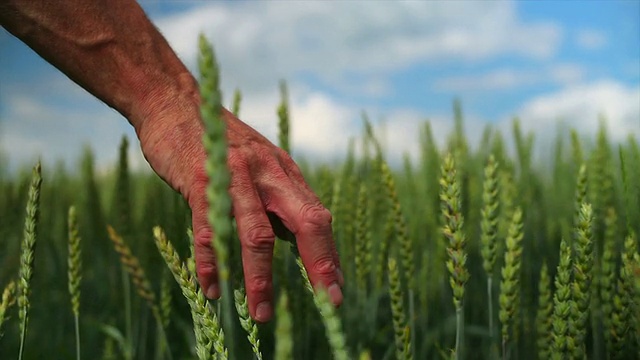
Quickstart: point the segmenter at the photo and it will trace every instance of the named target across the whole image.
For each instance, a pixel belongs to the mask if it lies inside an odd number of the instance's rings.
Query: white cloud
[[[260,91],[272,88],[279,78],[292,79],[296,74],[310,73],[339,87],[341,78],[350,73],[382,74],[422,61],[477,61],[504,54],[514,54],[533,59],[549,58],[557,51],[562,34],[559,26],[546,22],[526,23],[519,19],[513,3],[497,2],[381,2],[370,2],[365,6],[357,2],[215,2],[196,7],[179,14],[158,18],[156,24],[182,59],[194,70],[197,34],[202,31],[210,37],[215,45],[223,71],[224,88],[232,88],[240,84],[244,91]],[[364,87],[372,87],[365,82]]]
[[[576,34],[576,41],[577,45],[584,49],[591,50],[595,50],[600,49],[607,44],[607,39],[606,35],[602,32],[597,30],[589,29],[583,29]]]
[[[640,86],[627,86],[611,80],[603,80],[571,87],[552,93],[543,95],[530,100],[516,112],[522,120],[523,130],[534,131],[538,139],[552,139],[554,134],[558,127],[558,121],[568,128],[574,128],[582,134],[592,136],[597,132],[599,125],[599,115],[604,116],[609,136],[615,141],[624,141],[629,134],[640,135]]]
[[[389,74],[411,64],[429,62],[475,62],[503,55],[514,55],[536,60],[552,58],[560,45],[562,30],[549,22],[526,23],[519,18],[513,3],[497,2],[418,2],[373,2],[365,4],[352,2],[214,2],[195,7],[182,13],[157,19],[156,23],[175,50],[193,71],[195,64],[197,34],[202,30],[213,40],[221,65],[225,103],[230,100],[232,91],[238,86],[243,92],[241,118],[275,142],[277,131],[276,107],[279,101],[277,86],[279,79],[289,79],[294,155],[302,155],[310,159],[330,160],[344,155],[349,137],[360,136],[360,105],[337,98],[307,82],[306,75],[316,78],[324,85],[334,86],[351,94],[380,98],[389,94]],[[577,85],[532,99],[515,110],[522,119],[523,129],[536,131],[538,138],[553,134],[558,118],[586,133],[596,133],[598,112],[609,118],[609,133],[616,139],[624,138],[629,131],[639,132],[639,89],[607,81],[579,85],[584,80],[585,71],[581,66],[569,63],[551,65],[532,70],[513,68],[501,69],[478,75],[453,77],[438,80],[436,88],[452,90],[503,90],[538,84]],[[120,116],[95,101],[89,108],[61,109],[33,97],[25,90],[1,101],[9,107],[7,121],[2,128],[1,141],[13,162],[42,154],[50,164],[57,158],[75,159],[83,144],[89,140],[99,157],[99,163],[105,165],[115,161],[118,143],[123,132],[135,140],[132,129]],[[423,119],[430,118],[436,140],[443,145],[454,124],[450,113],[423,113],[411,108],[370,109],[367,105],[367,110],[385,144],[391,161],[399,161],[403,152],[418,153],[418,135]],[[476,145],[486,121],[473,114],[466,114],[466,132]],[[56,93],[68,92],[79,99],[87,95],[67,81]],[[136,142],[132,140],[132,165],[146,167]],[[498,124],[499,128],[510,126],[510,119]]]
[[[344,103],[317,88],[310,88],[306,76],[346,93],[376,98],[388,95],[391,90],[388,75],[409,65],[421,62],[476,62],[507,54],[533,59],[547,59],[555,54],[560,44],[562,32],[559,26],[548,22],[524,22],[518,16],[514,2],[484,3],[469,1],[452,3],[430,2],[370,2],[366,7],[356,2],[259,2],[243,3],[215,2],[191,8],[185,12],[155,19],[156,24],[174,49],[192,71],[195,67],[198,33],[204,32],[213,42],[222,71],[222,87],[225,94],[230,94],[237,86],[243,91],[243,107],[241,117],[274,142],[277,133],[275,110],[278,103],[277,84],[280,79],[288,79],[291,90],[292,135],[294,152],[315,158],[327,159],[343,155],[349,138],[360,134],[360,109],[358,104]],[[410,109],[394,109],[380,111],[366,107],[372,118],[388,117],[390,123],[386,131],[391,156],[399,159],[403,151],[413,152],[417,149],[418,127],[425,117]],[[436,115],[431,117],[434,129],[438,128],[438,138],[443,138],[450,127],[450,116]]]
[[[328,160],[342,155],[347,147],[348,138],[356,134],[358,128],[353,126],[359,117],[359,113],[352,108],[339,103],[322,92],[305,90],[300,88],[292,88],[290,92],[289,107],[291,124],[290,129],[292,151],[295,155],[299,154],[318,160]],[[279,95],[274,92],[260,95],[252,95],[243,101],[240,117],[248,124],[260,132],[273,142],[277,144],[278,121],[276,109],[280,101]]]
[[[494,91],[505,90],[543,84],[570,84],[581,80],[584,76],[585,72],[582,66],[575,64],[554,64],[556,65],[531,70],[527,69],[503,68],[476,75],[467,75],[442,78],[434,82],[434,89],[441,91],[462,92],[469,91]]]

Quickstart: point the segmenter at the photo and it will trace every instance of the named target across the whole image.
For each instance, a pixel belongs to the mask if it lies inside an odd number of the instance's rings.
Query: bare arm
[[[135,127],[144,155],[156,173],[183,195],[191,206],[198,279],[208,297],[218,297],[220,293],[214,255],[210,243],[212,231],[207,222],[205,155],[201,142],[203,132],[199,110],[200,97],[195,81],[136,2],[132,0],[77,0],[57,1],[35,0],[0,0],[0,24],[77,83],[122,114]],[[271,265],[274,242],[274,234],[267,213],[275,214],[296,236],[301,255],[313,284],[327,287],[334,304],[342,302],[341,286],[343,281],[331,229],[331,216],[305,182],[297,166],[286,153],[227,111],[223,110],[229,148],[228,164],[231,172],[230,193],[242,248],[242,256],[250,313],[257,321],[267,321],[272,315],[272,286]]]
[[[149,113],[151,107],[162,102],[168,92],[177,95],[196,95],[195,81],[135,1],[123,0],[101,1],[48,1],[2,0],[0,4],[0,23],[11,33],[22,40],[40,55],[67,75],[71,79],[129,119],[137,130],[142,126],[141,122]]]

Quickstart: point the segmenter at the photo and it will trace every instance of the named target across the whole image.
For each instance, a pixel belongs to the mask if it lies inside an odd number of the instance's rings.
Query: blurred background
[[[279,101],[278,81],[286,80],[289,84],[293,149],[308,160],[333,161],[343,155],[349,138],[361,134],[361,111],[366,111],[381,133],[391,162],[397,162],[404,152],[418,154],[417,130],[424,119],[430,119],[436,139],[443,139],[453,126],[451,103],[456,96],[462,101],[470,143],[477,143],[486,122],[507,130],[514,115],[521,117],[523,131],[535,131],[538,150],[546,147],[539,142],[552,141],[558,128],[576,127],[583,136],[592,137],[598,126],[598,114],[604,115],[611,140],[617,141],[640,132],[640,1],[591,1],[585,2],[539,1],[511,1],[321,2],[141,1],[142,6],[194,75],[197,34],[202,31],[214,42],[221,66],[225,103],[230,104],[233,91],[239,88],[243,94],[241,118],[274,141],[276,137],[276,108]],[[123,133],[133,140],[130,163],[135,170],[146,167],[127,121],[65,77],[4,29],[0,29],[0,147],[11,169],[32,165],[39,155],[49,165],[61,158],[73,169],[84,144],[90,144],[95,153],[98,170],[115,163],[118,144]]]
[[[293,152],[312,187],[335,216],[333,230],[343,262],[346,301],[339,311],[350,351],[377,359],[392,358],[394,349],[390,302],[402,303],[404,295],[392,300],[386,285],[385,260],[401,251],[405,291],[412,278],[417,282],[412,330],[416,359],[438,358],[455,344],[456,320],[445,265],[447,239],[442,237],[440,191],[441,148],[455,154],[461,190],[460,206],[469,247],[465,342],[478,358],[496,358],[488,320],[492,303],[497,312],[497,288],[505,240],[516,208],[524,209],[520,292],[514,327],[513,358],[550,358],[534,352],[548,350],[544,335],[552,332],[536,322],[538,294],[550,294],[550,286],[538,285],[545,263],[553,280],[558,264],[560,239],[572,239],[581,191],[594,209],[594,242],[599,305],[594,302],[586,347],[592,359],[603,359],[607,350],[615,349],[622,359],[640,348],[619,327],[636,325],[631,306],[624,305],[627,278],[616,267],[637,245],[629,231],[640,233],[640,183],[640,2],[636,1],[515,1],[317,2],[146,1],[140,3],[194,75],[197,37],[201,31],[214,43],[221,68],[226,105],[237,88],[244,94],[239,116],[277,144],[279,81],[288,82]],[[193,356],[193,331],[187,307],[150,238],[151,227],[160,223],[184,259],[188,251],[189,210],[181,198],[147,170],[133,131],[125,119],[73,83],[4,30],[0,30],[0,290],[17,275],[26,200],[31,167],[41,156],[44,172],[32,301],[25,359],[72,358],[74,351],[73,326],[67,290],[67,208],[77,206],[84,262],[80,324],[85,358],[115,359],[120,352],[139,359],[163,358],[156,323],[144,300],[135,293],[105,230],[108,223],[120,232],[147,273],[152,290],[171,312],[167,333],[175,359]],[[290,293],[295,359],[329,359],[323,326],[304,287],[284,242],[277,242],[274,288]],[[484,273],[480,237],[486,158],[493,153],[498,163],[499,209],[495,266]],[[0,345],[0,360],[15,355],[19,348],[18,316],[13,308]],[[277,338],[272,323],[260,327],[261,347],[269,360]],[[240,286],[239,240],[231,244],[233,282]],[[248,358],[250,348],[239,331],[225,336],[244,342],[237,358]],[[363,112],[367,113],[376,129],[363,136]],[[486,299],[488,276],[494,276],[494,302]],[[377,144],[378,137],[384,148],[381,153],[356,154]],[[385,160],[396,167],[384,177],[377,162]],[[346,149],[351,138],[368,144]],[[370,241],[372,252],[360,246]],[[363,264],[373,265],[366,274]],[[578,172],[584,162],[587,172]]]

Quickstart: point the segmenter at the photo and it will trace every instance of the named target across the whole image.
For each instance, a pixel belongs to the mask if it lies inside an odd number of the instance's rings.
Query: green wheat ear
[[[560,360],[570,358],[569,347],[569,343],[574,341],[570,337],[570,320],[572,303],[571,298],[571,248],[567,241],[563,238],[560,245],[560,257],[555,280],[555,286],[556,290],[553,301],[554,305],[552,325],[552,353],[550,358]]]
[[[482,192],[483,206],[481,213],[482,217],[481,226],[482,231],[481,236],[483,264],[484,269],[488,276],[492,276],[497,255],[496,244],[498,225],[498,213],[497,211],[499,203],[498,190],[499,190],[497,174],[498,165],[493,155],[491,155],[488,161],[484,171],[483,194]]]
[[[110,226],[107,227],[109,236],[119,257],[122,264],[135,286],[136,291],[141,298],[145,300],[159,324],[162,324],[162,317],[157,302],[155,294],[152,289],[149,281],[137,257],[133,255],[129,247],[124,241],[122,237]]]
[[[318,308],[322,317],[326,330],[326,335],[332,350],[334,360],[346,360],[350,359],[346,347],[346,341],[345,336],[342,330],[342,326],[340,318],[337,313],[335,308],[330,299],[327,290],[321,287],[319,287],[316,292],[316,305]]]
[[[41,170],[41,164],[38,162],[33,170],[31,183],[29,189],[26,210],[26,215],[20,262],[18,292],[18,298],[19,314],[21,338],[20,342],[19,359],[22,359],[27,331],[28,321],[28,317],[30,306],[29,298],[31,290],[30,285],[33,276],[34,258],[34,254],[36,243],[37,227],[39,219],[40,205],[40,193],[42,181]]]
[[[358,198],[358,206],[356,216],[355,258],[357,286],[364,297],[367,292],[368,279],[370,272],[371,238],[371,209],[369,200],[369,194],[365,183],[361,183]]]
[[[454,306],[461,309],[464,296],[465,285],[469,278],[469,274],[466,268],[467,255],[465,250],[466,242],[466,238],[463,229],[464,220],[462,216],[460,193],[460,186],[457,180],[454,160],[452,155],[448,154],[445,158],[442,167],[442,177],[440,181],[441,189],[440,197],[444,223],[443,233],[449,244],[447,251],[450,258],[447,262],[447,267],[450,273],[450,283],[453,291],[454,299]]]
[[[232,108],[232,112],[236,117],[240,117],[239,116],[240,107],[242,99],[242,95],[239,89],[236,89],[234,93],[233,103]]]
[[[194,328],[194,332],[196,340],[196,352],[200,360],[211,359],[211,350],[214,349],[219,359],[228,359],[228,352],[224,345],[224,333],[220,325],[217,317],[208,304],[202,292],[198,287],[195,279],[189,271],[184,263],[180,260],[178,253],[167,238],[163,230],[159,227],[154,227],[153,232],[155,243],[163,258],[174,278],[179,285],[190,307]]]
[[[260,350],[260,341],[258,337],[258,330],[257,326],[250,316],[247,301],[247,297],[244,288],[239,289],[234,291],[235,304],[241,326],[247,333],[247,337],[252,347],[252,349],[257,360],[262,360],[262,354]]]
[[[585,355],[585,342],[587,322],[589,315],[590,289],[592,277],[593,261],[593,247],[591,231],[593,219],[593,215],[591,206],[583,203],[580,209],[577,219],[575,234],[575,259],[573,271],[574,277],[574,281],[572,287],[572,292],[574,305],[572,309],[572,317],[573,323],[572,327],[576,330],[575,347],[573,350],[573,357],[577,359],[582,359]]]
[[[463,302],[465,290],[465,285],[470,277],[466,266],[467,254],[465,249],[466,245],[466,239],[463,227],[464,221],[461,207],[460,186],[456,176],[456,168],[453,156],[449,153],[445,158],[441,168],[440,191],[441,209],[444,221],[443,232],[445,238],[448,242],[447,252],[449,256],[449,260],[445,263],[450,274],[450,283],[453,293],[453,302],[456,309],[456,320],[457,326],[456,341],[456,345],[453,356],[457,359],[462,358],[462,335],[464,331],[463,312]]]
[[[553,304],[552,299],[550,279],[546,261],[542,264],[541,273],[540,272],[538,307],[536,319],[537,337],[538,335],[537,343],[539,359],[549,359],[551,354],[551,343]]]
[[[499,300],[500,306],[499,316],[502,327],[502,337],[503,359],[507,359],[508,355],[508,346],[510,341],[514,326],[515,317],[519,309],[520,286],[523,228],[523,217],[521,209],[517,207],[513,215],[512,221],[506,241],[506,250],[504,260],[504,264],[501,272],[502,277]]]
[[[618,258],[618,230],[617,226],[618,218],[615,209],[609,206],[604,222],[605,229],[603,250],[601,258],[601,270],[599,274],[599,284],[602,318],[604,329],[603,333],[606,347],[611,351],[612,345],[612,335],[614,332],[612,321],[614,308],[614,296],[616,288],[616,270]]]
[[[349,359],[346,343],[345,335],[342,330],[342,324],[339,316],[329,297],[327,290],[321,286],[317,286],[315,291],[310,281],[305,267],[299,255],[296,254],[296,263],[301,274],[304,286],[313,296],[314,303],[320,314],[325,328],[325,332],[335,360],[345,360]],[[292,251],[295,251],[292,246]]]
[[[575,207],[574,226],[578,226],[580,219],[581,209],[583,204],[587,196],[587,180],[588,182],[587,174],[587,170],[586,165],[582,164],[579,169],[576,186],[575,201]]]
[[[277,113],[279,120],[278,124],[279,132],[278,131],[279,147],[281,148],[289,154],[291,150],[290,145],[290,120],[289,115],[288,94],[286,82],[282,81],[280,84],[281,102],[277,109]]]
[[[407,224],[406,219],[401,207],[396,184],[389,167],[387,163],[382,161],[380,167],[386,191],[387,196],[389,200],[391,208],[391,215],[393,219],[396,240],[399,246],[400,260],[400,265],[402,266],[404,274],[406,274],[407,287],[410,292],[414,290],[415,286],[415,273],[414,254],[411,239],[408,235]]]
[[[407,322],[407,316],[403,306],[404,301],[398,267],[395,257],[389,256],[388,261],[389,291],[392,315],[396,352],[396,358],[400,360],[408,359],[412,358],[411,355],[410,337],[408,333],[405,333],[405,329],[409,329]]]
[[[69,208],[68,219],[68,288],[71,298],[72,311],[74,316],[75,331],[76,337],[76,351],[77,359],[80,359],[80,334],[79,323],[80,291],[80,284],[82,276],[82,265],[81,256],[80,239],[76,214],[75,207],[72,206]]]
[[[215,253],[217,270],[221,287],[221,295],[222,307],[224,316],[222,317],[225,333],[234,334],[233,312],[234,314],[233,291],[230,283],[229,250],[228,245],[233,239],[233,227],[231,217],[231,199],[228,192],[230,181],[230,174],[227,164],[227,152],[226,123],[222,117],[222,95],[219,87],[220,83],[220,73],[213,47],[202,33],[199,37],[199,48],[198,65],[200,73],[200,93],[203,99],[200,109],[205,129],[202,141],[207,154],[206,171],[209,180],[206,193],[209,206],[208,213],[208,221],[214,232],[211,240],[213,249]],[[231,356],[235,356],[235,344],[233,336],[228,336],[227,344],[229,348]]]
[[[14,281],[11,281],[4,289],[2,296],[2,301],[0,304],[0,339],[3,335],[2,330],[2,326],[4,322],[7,318],[6,314],[16,301],[15,297],[16,285]]]
[[[639,296],[636,292],[637,273],[635,266],[638,256],[638,240],[635,233],[631,232],[625,239],[622,257],[622,262],[620,270],[620,277],[618,291],[622,300],[624,311],[624,322],[626,325],[626,351],[630,351],[634,348],[634,344],[638,339],[637,337],[640,331],[638,322],[639,318],[640,304],[638,301]]]
[[[69,252],[68,255],[68,287],[71,298],[72,312],[77,316],[79,315],[80,293],[80,284],[82,276],[82,267],[80,241],[75,207],[71,206],[69,210],[68,221],[69,242],[68,247]]]
[[[483,205],[481,212],[481,253],[483,260],[483,265],[487,278],[487,287],[489,326],[490,337],[493,341],[494,334],[493,316],[493,276],[497,252],[498,213],[499,197],[499,184],[497,175],[498,165],[493,155],[490,155],[484,170],[484,176],[482,197]]]

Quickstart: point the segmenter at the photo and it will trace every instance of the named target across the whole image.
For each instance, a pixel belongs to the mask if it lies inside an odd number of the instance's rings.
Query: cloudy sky
[[[559,127],[576,127],[585,137],[596,132],[599,114],[606,116],[608,130],[614,140],[623,140],[630,134],[640,135],[640,1],[598,1],[580,2],[541,1],[513,2],[509,1],[333,2],[289,1],[280,2],[174,1],[153,1],[140,3],[186,65],[195,72],[197,33],[204,32],[214,43],[222,70],[223,90],[227,104],[236,87],[244,93],[241,118],[274,141],[276,137],[276,107],[279,101],[278,83],[282,78],[290,84],[293,151],[310,159],[331,160],[344,155],[348,139],[361,133],[361,113],[365,110],[384,133],[384,140],[392,158],[417,151],[417,127],[428,118],[439,140],[452,128],[451,102],[457,95],[463,102],[469,136],[476,139],[487,122],[507,132],[512,116],[519,115],[526,130],[535,131],[541,142],[552,137]],[[121,135],[135,136],[127,121],[70,81],[0,27],[0,144],[12,167],[31,163],[40,155],[47,164],[61,158],[73,166],[84,144],[91,144],[102,167],[114,162]],[[136,145],[131,159],[135,166],[145,166]]]

